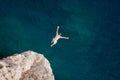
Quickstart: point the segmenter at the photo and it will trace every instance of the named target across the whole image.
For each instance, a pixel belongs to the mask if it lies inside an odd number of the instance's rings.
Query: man
[[[51,47],[56,44],[58,43],[56,42],[60,39],[69,39],[69,37],[65,37],[61,36],[61,33],[58,33],[59,27],[58,25],[57,27],[56,34],[54,38],[52,39],[51,44],[52,42]]]

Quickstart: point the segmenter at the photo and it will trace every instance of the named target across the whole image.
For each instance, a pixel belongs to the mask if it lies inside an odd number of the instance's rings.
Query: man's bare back
[[[63,39],[69,39],[69,37],[64,37],[60,35],[62,34],[58,33],[59,29],[59,26],[57,26],[56,34],[54,38],[52,39],[51,44],[52,42],[51,47],[56,44],[57,44],[57,42],[60,38]]]

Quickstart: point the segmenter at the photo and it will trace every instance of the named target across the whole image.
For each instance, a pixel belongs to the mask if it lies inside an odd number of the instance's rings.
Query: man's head
[[[59,33],[60,36],[63,34]]]

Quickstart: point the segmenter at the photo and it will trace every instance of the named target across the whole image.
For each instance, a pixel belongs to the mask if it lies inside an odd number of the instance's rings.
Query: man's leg
[[[51,43],[51,47],[55,45],[57,43],[53,43],[52,45]]]

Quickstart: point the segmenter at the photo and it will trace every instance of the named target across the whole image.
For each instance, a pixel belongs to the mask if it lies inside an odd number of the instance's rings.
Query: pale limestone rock
[[[36,52],[31,51],[28,51],[24,52],[20,54],[16,54],[12,56],[5,58],[1,60],[0,61],[0,80],[55,80],[54,77],[53,72],[52,74],[52,69],[51,69],[49,61],[41,54],[36,53]]]

